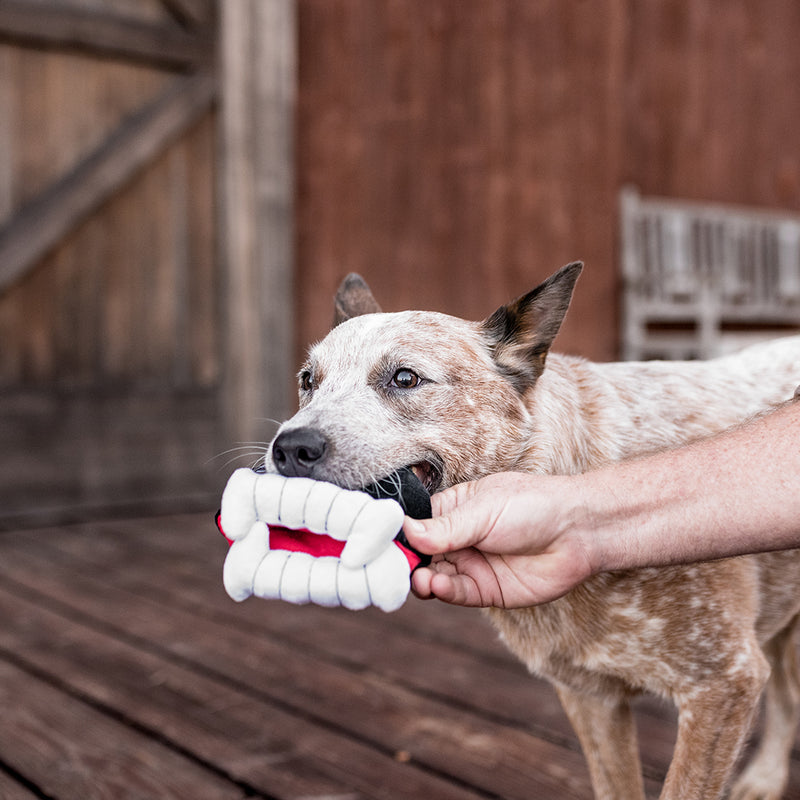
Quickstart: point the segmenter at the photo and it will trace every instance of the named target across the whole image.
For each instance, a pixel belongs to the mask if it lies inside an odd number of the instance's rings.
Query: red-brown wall
[[[297,135],[297,267],[298,361],[307,344],[325,333],[331,314],[331,296],[346,271],[362,272],[387,310],[428,307],[476,319],[530,288],[565,262],[583,258],[587,266],[556,348],[598,359],[617,357],[618,192],[629,181],[646,193],[800,209],[800,47],[800,7],[795,0],[696,0],[561,2],[557,0],[299,0],[299,99]]]

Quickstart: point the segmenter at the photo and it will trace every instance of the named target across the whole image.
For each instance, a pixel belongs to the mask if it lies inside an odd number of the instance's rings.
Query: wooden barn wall
[[[65,390],[117,386],[210,386],[218,373],[215,330],[212,193],[214,121],[210,114],[180,141],[171,146],[102,209],[78,227],[24,279],[0,298],[0,386],[57,386]],[[14,85],[19,113],[10,125],[11,146],[3,152],[21,156],[9,164],[10,211],[26,203],[71,161],[66,151],[86,148],[133,105],[162,84],[161,75],[141,75],[142,70],[101,70],[76,58],[35,56],[0,48],[0,60],[18,62],[8,68],[24,79]],[[93,102],[98,94],[116,97],[117,109]],[[81,98],[81,103],[64,102],[66,98]],[[42,134],[30,137],[32,129]]]
[[[618,192],[628,182],[651,194],[800,210],[800,157],[796,133],[800,116],[800,5],[794,0],[596,0],[592,3],[538,0],[249,0],[248,12],[261,26],[248,45],[279,49],[269,38],[275,8],[287,31],[296,17],[297,73],[294,157],[279,130],[280,158],[295,165],[294,248],[274,245],[256,220],[248,228],[259,238],[240,286],[245,301],[260,260],[282,253],[262,280],[250,312],[266,297],[276,309],[294,284],[294,335],[286,308],[250,326],[270,335],[246,337],[250,345],[264,340],[268,353],[252,347],[251,359],[272,385],[294,381],[270,354],[295,349],[291,362],[328,329],[336,285],[349,270],[363,273],[388,311],[416,306],[479,319],[574,258],[588,265],[556,347],[602,360],[618,353]],[[0,516],[37,508],[46,491],[47,506],[135,505],[140,498],[190,497],[225,480],[225,462],[213,456],[237,443],[223,434],[231,396],[240,392],[225,376],[225,324],[236,315],[222,291],[232,266],[220,258],[219,209],[227,203],[218,181],[222,97],[170,140],[36,261],[36,267],[0,289]],[[0,254],[19,213],[114,137],[120,126],[176,87],[193,87],[192,74],[214,68],[219,26],[212,0],[4,0],[0,5]],[[270,176],[291,177],[261,154],[237,163],[247,177],[242,206],[272,210],[269,231],[280,229],[290,210]],[[244,106],[260,108],[287,85],[267,89],[255,80],[242,94]],[[60,24],[38,31],[25,14],[54,8]],[[241,154],[259,153],[259,140],[242,128]],[[265,129],[275,122],[267,113],[252,113]],[[288,58],[276,59],[277,71],[290,71]],[[272,64],[264,50],[252,64]],[[97,52],[86,42],[97,29]]]
[[[297,151],[297,360],[309,342],[323,335],[331,315],[331,295],[345,272],[361,271],[386,309],[430,308],[478,319],[574,258],[587,263],[556,348],[598,359],[618,356],[618,193],[628,181],[647,193],[794,209],[800,204],[800,152],[796,146],[800,110],[800,5],[794,0],[598,0],[591,2],[508,0],[299,0],[299,98]]]
[[[630,3],[627,13],[630,26],[623,102],[626,109],[624,141],[623,179],[636,183],[643,193],[800,211],[800,148],[797,141],[800,122],[800,48],[796,47],[800,28],[800,4],[792,0],[704,0],[700,2],[655,1]]]
[[[563,264],[581,258],[587,263],[569,320],[559,343],[571,350],[602,357],[614,354],[614,275],[615,207],[609,202],[618,178],[619,121],[617,100],[623,81],[621,54],[625,25],[623,4],[616,0],[583,3],[453,0],[372,2],[368,0],[299,0],[298,234],[297,310],[301,345],[320,336],[331,316],[330,295],[344,271],[362,272],[386,310],[425,307],[480,320],[502,303],[526,291]]]
[[[144,173],[100,211],[80,226],[17,286],[0,299],[0,375],[0,431],[5,457],[1,492],[4,515],[14,517],[16,511],[79,509],[89,512],[95,506],[143,509],[207,493],[215,483],[208,462],[221,450],[221,424],[216,386],[219,371],[210,185],[214,136],[214,122],[209,118],[146,169]]]
[[[196,48],[182,22],[161,1],[53,2],[46,4],[14,2],[0,9],[0,251],[11,259],[26,242],[17,232],[30,230],[35,239],[39,217],[67,231],[15,279],[0,288],[0,528],[28,518],[35,522],[111,508],[130,513],[209,497],[221,479],[210,460],[222,447],[218,391],[220,369],[218,287],[220,279],[216,256],[215,187],[216,119],[202,77],[193,83],[194,63],[162,63],[157,41],[188,42],[204,58],[208,38],[199,38]],[[158,129],[172,124],[187,102],[178,95],[200,85],[199,111],[169,139]],[[145,142],[157,142],[142,166],[132,167],[130,153]],[[130,127],[158,102],[164,110],[147,129]],[[76,220],[59,220],[60,199],[76,208]],[[37,32],[34,15],[50,8],[54,14]],[[211,5],[189,1],[173,7],[211,9]],[[98,207],[82,209],[94,191]],[[111,188],[102,196],[99,189],[105,180]],[[130,147],[118,146],[129,135]]]

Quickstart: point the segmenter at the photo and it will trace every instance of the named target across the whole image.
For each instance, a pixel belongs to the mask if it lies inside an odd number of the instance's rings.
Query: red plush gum
[[[331,556],[340,558],[345,542],[323,534],[316,534],[306,529],[289,529],[277,526],[269,526],[269,541],[270,549],[275,550],[279,549],[307,553],[313,557]]]
[[[329,556],[340,558],[345,545],[344,541],[337,540],[325,534],[316,534],[306,529],[290,529],[279,526],[269,526],[269,545],[271,550],[284,550],[307,553],[315,558]],[[407,560],[412,571],[418,566],[421,560],[419,556],[396,540],[395,545],[400,548]],[[217,527],[230,545],[234,542],[226,536],[220,522],[220,514],[216,518]]]

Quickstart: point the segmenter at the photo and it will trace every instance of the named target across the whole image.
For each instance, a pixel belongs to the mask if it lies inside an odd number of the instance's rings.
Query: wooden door
[[[22,518],[38,521],[102,508],[132,511],[206,498],[218,482],[212,459],[222,446],[220,418],[220,307],[214,200],[216,128],[216,10],[212,0],[129,0],[65,2],[0,3],[0,453],[0,525]]]

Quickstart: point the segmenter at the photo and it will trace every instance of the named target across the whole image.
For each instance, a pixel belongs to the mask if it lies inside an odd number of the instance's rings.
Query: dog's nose
[[[288,430],[278,435],[272,446],[272,458],[280,474],[287,477],[309,477],[314,467],[324,456],[327,446],[327,440],[320,432],[312,428],[299,428]]]

